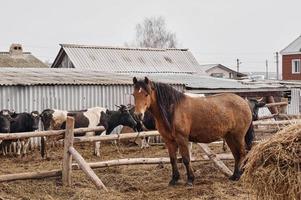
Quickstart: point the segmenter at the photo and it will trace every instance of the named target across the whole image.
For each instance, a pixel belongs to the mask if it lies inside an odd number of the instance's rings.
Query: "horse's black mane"
[[[165,124],[170,131],[172,130],[172,126],[174,114],[175,107],[185,98],[185,95],[172,87],[170,85],[158,82],[151,82],[152,90],[153,88],[156,93],[157,103],[159,107],[160,113],[162,117]],[[146,83],[142,80],[143,81],[139,81],[134,85],[140,87],[149,93],[150,93],[149,88],[148,88]]]

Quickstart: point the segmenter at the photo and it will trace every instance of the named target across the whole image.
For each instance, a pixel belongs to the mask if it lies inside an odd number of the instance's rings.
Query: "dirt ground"
[[[83,199],[152,199],[156,200],[165,199],[220,199],[227,200],[256,199],[242,185],[241,181],[235,182],[231,181],[217,170],[212,162],[194,162],[192,164],[196,178],[193,188],[187,188],[185,185],[186,178],[184,164],[178,164],[181,175],[180,183],[174,187],[168,186],[171,172],[170,164],[158,165],[144,165],[111,167],[94,170],[110,191],[107,193],[97,189],[81,170],[74,170],[72,175],[73,181],[72,187],[62,187],[61,178],[51,178],[35,180],[25,180],[0,183],[0,199],[20,199],[24,200],[39,199],[47,200],[60,199],[70,199],[74,200]],[[92,147],[87,144],[76,145],[75,147],[87,161],[95,161],[108,160],[120,158],[147,157],[163,157],[168,156],[167,150],[161,146],[155,146],[145,149],[141,149],[136,146],[130,146],[123,144],[117,145],[110,143],[102,144],[101,152],[103,157],[99,158],[92,155]],[[62,156],[62,146],[51,150],[51,158],[47,160],[42,160],[38,151],[30,152],[26,158],[19,158],[11,156],[0,156],[1,165],[0,174],[6,174],[20,172],[26,172],[55,169],[61,168]],[[201,155],[200,148],[194,144],[193,151],[194,158]],[[222,147],[214,147],[216,152],[222,152]],[[233,161],[226,162],[232,171]]]

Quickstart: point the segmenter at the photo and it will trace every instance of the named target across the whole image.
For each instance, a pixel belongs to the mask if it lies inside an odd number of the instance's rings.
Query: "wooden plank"
[[[276,114],[269,115],[258,117],[258,121],[259,120],[271,119],[279,115],[278,113]]]
[[[226,176],[231,176],[233,174],[231,170],[219,159],[213,151],[209,148],[207,144],[202,143],[198,143],[198,144],[203,150],[208,157],[213,161],[223,174],[228,175]]]
[[[61,170],[57,169],[55,170],[45,171],[31,172],[19,173],[13,174],[1,175],[0,178],[0,182],[12,181],[17,180],[35,179],[37,179],[53,177],[61,176],[62,172]]]
[[[71,148],[70,146],[69,151],[72,155],[75,161],[77,162],[79,166],[84,172],[93,182],[99,189],[103,188],[107,193],[108,191],[108,190],[101,180],[99,178],[94,172],[89,165],[79,153],[72,147]]]
[[[74,143],[88,142],[103,141],[119,140],[135,138],[139,138],[149,136],[156,136],[160,135],[158,131],[146,131],[148,132],[132,133],[126,133],[118,135],[117,134],[111,135],[96,136],[86,137],[75,137],[74,139]]]
[[[44,131],[30,132],[10,133],[6,134],[4,133],[0,133],[0,139],[3,140],[19,139],[33,137],[51,136],[56,136],[61,135],[66,131],[64,130],[53,130],[49,131]]]
[[[33,137],[53,136],[57,136],[62,135],[65,133],[65,130],[52,130],[48,131],[41,131],[29,132],[11,133],[5,134],[7,133],[0,133],[0,140],[6,140],[19,139]],[[79,134],[87,132],[102,131],[104,131],[105,130],[103,126],[97,126],[99,127],[89,128],[82,128],[74,129],[74,134]]]
[[[158,164],[165,164],[170,163],[170,158],[168,157],[159,157],[157,158],[129,158],[112,160],[97,162],[88,163],[88,165],[92,168],[100,168],[116,166],[131,165]],[[233,158],[232,154],[219,154],[217,155],[220,159],[225,160],[233,160]],[[209,160],[208,156],[204,156],[206,155],[202,156],[204,157],[191,159],[191,162],[196,162],[207,161]],[[78,165],[74,163],[72,166],[73,166],[73,169],[78,169],[80,168],[79,165]],[[178,157],[177,161],[178,163],[182,163],[182,159]]]
[[[297,123],[301,123],[301,120],[299,119],[291,119],[293,120],[289,120],[273,121],[255,121],[254,120],[253,125],[285,125]]]
[[[63,186],[71,186],[72,184],[72,176],[71,178],[72,170],[72,155],[69,151],[69,147],[73,147],[74,129],[74,118],[70,117],[67,117],[66,125],[66,129],[64,143],[63,159],[62,170],[62,180]]]
[[[168,157],[161,157],[157,158],[131,158],[112,160],[97,162],[87,163],[92,169],[97,168],[102,168],[115,166],[132,165],[141,165],[148,164],[148,165],[155,164],[166,164],[170,163],[170,158]],[[56,170],[45,171],[33,172],[19,173],[4,175],[0,175],[0,182],[19,180],[34,179],[46,178],[51,177],[57,177],[62,175],[62,170],[60,169],[54,169]],[[232,154],[226,153],[224,154],[216,154],[219,159],[224,160],[233,160],[233,158]],[[200,158],[192,159],[191,158],[191,162],[199,162],[206,161],[210,160],[208,156],[205,155]],[[78,163],[72,163],[72,168],[73,170],[77,170],[81,169]],[[182,159],[178,157],[177,161],[178,163],[182,163]]]
[[[265,106],[269,108],[269,107],[280,106],[287,106],[288,104],[288,102],[277,102],[273,103],[269,103],[265,105]]]

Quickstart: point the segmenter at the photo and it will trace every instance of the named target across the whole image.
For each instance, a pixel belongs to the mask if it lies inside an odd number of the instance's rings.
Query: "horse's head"
[[[145,111],[150,107],[152,100],[153,96],[152,87],[152,83],[146,76],[144,80],[139,80],[139,82],[135,76],[133,79],[134,87],[134,91],[133,93],[135,105],[135,113],[139,118],[140,120],[143,119]]]

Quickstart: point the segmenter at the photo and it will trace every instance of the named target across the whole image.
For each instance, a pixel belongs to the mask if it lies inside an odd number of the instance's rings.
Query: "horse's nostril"
[[[143,115],[144,114],[140,113],[139,112],[138,117],[141,121],[143,116]]]

